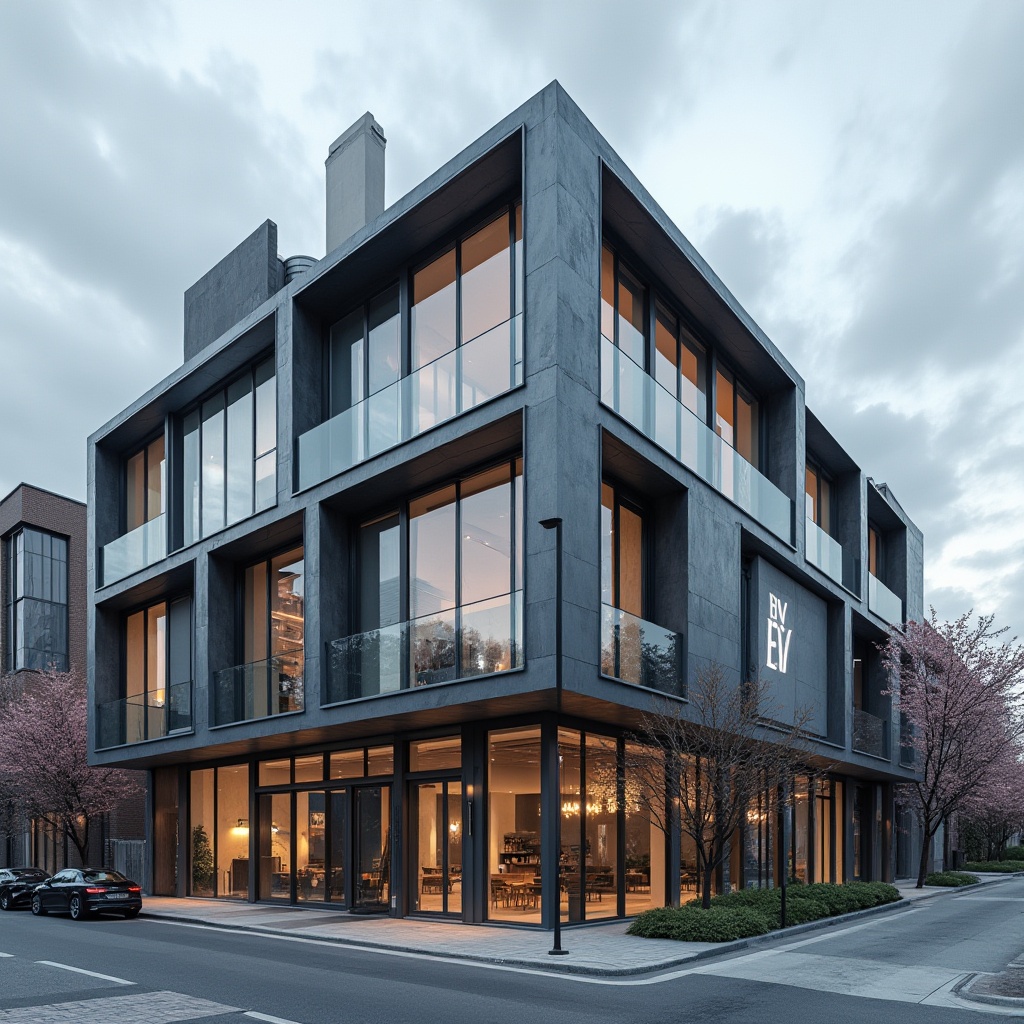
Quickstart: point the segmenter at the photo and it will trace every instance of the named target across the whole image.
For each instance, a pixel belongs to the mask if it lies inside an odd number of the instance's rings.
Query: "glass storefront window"
[[[445,737],[437,739],[414,741],[409,743],[409,772],[432,771],[461,768],[461,737]]]
[[[488,781],[488,860],[490,872],[489,919],[533,923],[541,922],[541,737],[539,727],[492,731],[489,736]]]
[[[392,746],[382,746],[367,749],[367,776],[393,775],[394,770],[394,752]]]
[[[588,734],[586,738],[586,786],[584,859],[585,863],[585,912],[587,920],[617,916],[619,803],[618,798],[617,745],[614,739]]]
[[[249,887],[249,765],[239,765],[216,768],[217,810],[216,859],[217,863],[217,895],[248,898]]]
[[[666,902],[666,836],[657,823],[665,823],[664,786],[657,792],[651,792],[651,782],[630,766],[646,760],[638,745],[627,742],[624,792],[625,808],[625,868],[626,914],[632,916],[650,908],[664,906]]]
[[[190,772],[190,816],[189,825],[190,847],[189,851],[190,867],[190,882],[189,891],[192,896],[214,896],[216,875],[214,857],[214,769],[205,769]]]
[[[808,874],[809,830],[809,779],[805,776],[797,776],[794,781],[793,810],[792,866],[790,878],[805,883],[810,881]]]
[[[322,753],[310,756],[296,757],[294,763],[294,774],[295,782],[322,782],[324,777],[324,761]]]
[[[832,804],[831,783],[826,779],[817,779],[814,787],[816,791],[815,818],[815,840],[814,881],[819,882],[833,881],[831,873],[831,850]]]
[[[326,794],[322,792],[298,792],[296,796],[296,897],[298,901],[324,901],[326,889]]]
[[[259,772],[258,777],[260,786],[278,786],[291,784],[291,762],[289,758],[271,760],[259,762]]]
[[[560,815],[559,911],[562,921],[582,921],[584,916],[584,883],[590,852],[584,848],[582,837],[582,814],[581,735],[576,730],[558,729],[559,760],[559,799]]]
[[[291,890],[292,838],[291,804],[292,794],[262,794],[259,799],[259,893],[261,899],[290,899]]]
[[[339,779],[362,778],[364,774],[364,767],[365,757],[364,748],[358,748],[354,750],[338,751],[330,753],[330,779]]]

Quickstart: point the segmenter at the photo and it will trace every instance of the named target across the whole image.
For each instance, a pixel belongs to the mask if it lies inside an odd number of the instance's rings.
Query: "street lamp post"
[[[562,520],[559,516],[539,521],[542,527],[549,530],[554,529],[556,533],[556,579],[555,646],[556,660],[555,679],[557,712],[561,712],[562,693]],[[569,951],[561,947],[561,917],[560,904],[561,882],[561,768],[559,764],[556,783],[558,798],[556,802],[555,829],[554,844],[557,858],[556,865],[554,944],[548,955],[566,955]]]

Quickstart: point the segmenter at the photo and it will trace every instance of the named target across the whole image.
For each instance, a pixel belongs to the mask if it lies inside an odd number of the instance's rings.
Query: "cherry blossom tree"
[[[78,673],[73,671],[23,674],[5,679],[0,691],[0,773],[6,790],[26,814],[53,827],[59,833],[67,837],[86,864],[91,823],[122,800],[138,793],[137,772],[87,765],[87,737],[86,686]]]
[[[927,621],[908,621],[902,629],[893,628],[883,649],[883,660],[893,682],[891,693],[910,727],[907,742],[913,747],[918,778],[904,787],[921,827],[923,840],[917,885],[922,888],[927,871],[929,846],[942,823],[956,813],[975,814],[1002,798],[1020,776],[1014,769],[1017,743],[1024,735],[1024,649],[1016,640],[1002,641],[1006,630],[993,628],[993,616],[981,616],[974,622],[971,611],[952,621],[939,621],[933,608]]]

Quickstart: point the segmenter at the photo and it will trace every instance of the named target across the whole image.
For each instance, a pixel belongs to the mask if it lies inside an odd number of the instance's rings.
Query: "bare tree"
[[[771,683],[760,678],[743,684],[730,684],[721,665],[712,662],[698,671],[689,689],[687,703],[664,700],[655,711],[644,714],[634,743],[627,745],[627,769],[636,776],[651,823],[668,835],[673,804],[678,805],[681,832],[693,840],[703,907],[709,907],[715,869],[723,863],[729,852],[729,844],[759,791],[776,792],[788,782],[806,760],[804,737],[811,712],[798,709],[789,725],[778,725],[779,709],[772,704]],[[670,792],[678,778],[678,801],[664,799],[667,772],[671,773]]]
[[[87,735],[86,688],[80,676],[73,671],[33,673],[30,686],[24,688],[8,679],[0,689],[4,699],[0,700],[0,773],[6,789],[27,815],[51,826],[74,845],[85,864],[92,820],[109,811],[120,801],[139,792],[135,773],[113,768],[90,767],[87,762]]]

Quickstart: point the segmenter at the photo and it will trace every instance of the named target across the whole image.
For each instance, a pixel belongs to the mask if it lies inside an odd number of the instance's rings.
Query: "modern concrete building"
[[[75,670],[85,677],[87,641],[86,506],[81,502],[23,483],[0,501],[0,592],[3,596],[3,614],[0,623],[0,674],[20,692],[45,683],[43,672]],[[13,804],[0,808],[0,866],[35,864],[52,871],[73,862],[78,854],[65,838],[43,822],[25,817]],[[95,825],[90,849],[96,861],[105,861],[123,840],[144,840],[144,809],[141,799],[127,802]]]
[[[185,294],[185,363],[89,438],[91,724],[94,761],[150,771],[153,891],[539,924],[620,916],[676,898],[693,882],[693,848],[674,823],[662,832],[650,821],[623,756],[641,713],[666,696],[686,707],[687,685],[701,665],[718,663],[733,686],[757,673],[771,680],[783,720],[799,705],[813,708],[813,745],[780,825],[755,799],[718,885],[769,884],[783,869],[802,879],[891,878],[897,858],[893,785],[910,776],[873,643],[922,608],[922,537],[886,487],[873,484],[805,403],[804,383],[557,83],[552,83],[387,210],[383,208],[384,133],[369,114],[332,145],[327,163],[327,256],[278,259],[275,225],[268,221]]]

